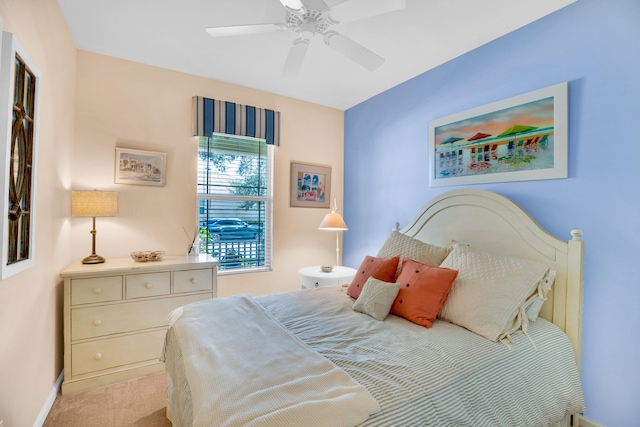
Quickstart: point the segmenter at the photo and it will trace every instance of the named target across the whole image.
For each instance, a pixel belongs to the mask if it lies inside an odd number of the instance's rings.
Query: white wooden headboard
[[[408,225],[401,229],[401,233],[435,245],[447,247],[453,239],[490,252],[535,260],[549,260],[554,263],[557,271],[556,279],[540,314],[544,318],[554,323],[567,334],[573,346],[578,366],[580,362],[583,288],[584,243],[581,239],[582,231],[575,229],[571,231],[572,239],[567,241],[560,240],[544,230],[519,206],[505,197],[489,191],[476,189],[462,189],[445,193],[431,200]]]

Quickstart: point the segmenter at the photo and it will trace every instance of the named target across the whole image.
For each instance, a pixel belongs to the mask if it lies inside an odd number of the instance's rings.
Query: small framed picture
[[[115,183],[122,184],[126,184],[156,186],[164,186],[166,174],[166,153],[139,150],[123,148],[115,148]]]
[[[331,167],[327,166],[291,162],[291,199],[290,206],[297,207],[330,208],[331,174]]]

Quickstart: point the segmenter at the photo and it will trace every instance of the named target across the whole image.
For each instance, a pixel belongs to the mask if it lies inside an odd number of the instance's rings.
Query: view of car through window
[[[209,220],[206,226],[212,241],[221,241],[241,239],[260,239],[260,228],[256,226],[247,224],[247,223],[237,218],[222,218]]]

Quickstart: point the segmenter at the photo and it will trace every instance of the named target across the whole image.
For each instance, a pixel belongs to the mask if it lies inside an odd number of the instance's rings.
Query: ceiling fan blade
[[[302,0],[302,2],[307,10],[313,10],[321,12],[329,10],[329,6],[327,4],[324,0]]]
[[[279,0],[281,4],[285,7],[285,9],[291,13],[299,15],[304,14],[305,9],[303,4],[301,0]]]
[[[310,43],[310,41],[303,38],[299,38],[294,41],[291,47],[284,66],[282,74],[283,76],[288,77],[295,75],[299,72]]]
[[[324,41],[329,47],[344,55],[368,70],[373,71],[380,67],[385,61],[385,59],[376,54],[345,36],[334,31],[329,31],[324,34]]]
[[[336,4],[331,7],[330,11],[327,17],[333,24],[340,24],[368,18],[379,15],[405,9],[406,7],[406,0],[349,0]]]
[[[252,24],[246,25],[224,26],[206,28],[206,30],[212,37],[220,37],[244,35],[268,33],[287,30],[287,26],[284,24],[267,23],[263,24]]]

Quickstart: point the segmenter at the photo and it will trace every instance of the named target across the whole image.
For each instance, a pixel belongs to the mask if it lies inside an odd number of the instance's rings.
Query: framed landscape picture
[[[154,186],[165,186],[166,164],[166,153],[139,150],[123,148],[116,148],[115,169],[115,183]]]
[[[566,178],[568,174],[568,103],[567,82],[559,84],[448,116],[429,123],[429,187],[530,180]]]
[[[291,162],[291,179],[290,183],[291,189],[291,199],[290,206],[297,207],[330,208],[331,178],[331,167],[310,164]]]

